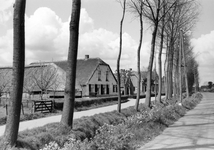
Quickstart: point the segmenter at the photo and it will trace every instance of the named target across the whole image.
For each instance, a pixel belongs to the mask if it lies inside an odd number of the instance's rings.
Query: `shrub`
[[[130,140],[133,136],[133,134],[129,132],[129,131],[124,124],[120,124],[116,126],[105,124],[103,126],[99,128],[96,132],[96,134],[92,141],[94,147],[99,150],[125,150],[129,148],[129,144],[128,144]]]
[[[44,148],[40,149],[41,150],[59,150],[60,149],[59,145],[55,142],[50,142],[49,144],[45,144]]]

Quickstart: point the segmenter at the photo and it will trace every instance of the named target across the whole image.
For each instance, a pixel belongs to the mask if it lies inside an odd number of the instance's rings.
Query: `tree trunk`
[[[175,95],[173,95],[177,97],[175,98],[179,98],[179,49],[178,49],[174,52],[176,52],[175,59],[174,75],[174,79],[175,81],[174,80]]]
[[[6,143],[4,143],[6,147],[12,147],[16,145],[18,134],[20,117],[21,107],[23,88],[24,75],[25,55],[25,20],[24,18],[25,14],[25,10],[26,0],[16,0],[15,3],[14,8],[13,25],[14,31],[13,36],[14,40],[13,47],[13,71],[12,78],[13,76],[12,83],[11,102],[11,106],[9,106],[9,113],[7,117],[6,129],[4,134],[5,142]]]
[[[126,4],[126,0],[124,0],[123,3],[123,11],[122,18],[120,24],[120,44],[118,57],[117,62],[117,75],[118,83],[117,81],[118,93],[118,102],[117,111],[120,112],[121,112],[121,86],[120,71],[120,62],[122,50],[122,37],[123,21],[125,16],[125,12],[126,6],[125,8]]]
[[[174,79],[173,84],[173,97],[177,97],[177,77],[178,73],[177,70],[178,72],[177,68],[178,60],[177,62],[178,58],[177,52],[178,52],[176,48],[175,50],[175,54],[173,60],[173,81]]]
[[[187,98],[189,98],[189,91],[188,82],[187,71],[186,67],[187,69],[186,62],[186,57],[184,49],[184,44],[183,40],[184,40],[183,36],[183,32],[181,30],[181,36],[182,40],[181,38],[182,46],[183,59],[184,65],[184,73],[185,77],[186,91]]]
[[[140,93],[141,89],[140,91],[141,79],[140,64],[140,53],[142,44],[143,34],[143,25],[142,14],[140,14],[139,18],[140,16],[140,37],[137,53],[137,66],[138,74],[137,89],[137,94],[135,106],[135,110],[138,111],[140,97]]]
[[[163,17],[162,21],[161,36],[160,47],[158,59],[158,65],[159,65],[158,69],[159,67],[158,72],[159,76],[158,83],[159,81],[158,93],[157,100],[160,104],[161,102],[162,86],[162,52],[163,48],[164,36],[164,32],[165,24],[164,26],[165,22],[165,17]],[[164,15],[165,13],[165,7],[164,9]]]
[[[181,32],[180,35],[180,39],[179,54],[179,103],[182,104],[182,71],[181,67],[182,61],[182,47],[181,36]]]
[[[173,41],[172,37],[169,43],[168,59],[167,68],[167,85],[166,89],[167,87],[167,92],[166,97],[167,99],[171,99],[172,98],[173,88],[173,83],[172,76],[173,78],[172,74],[173,76],[172,70],[173,72],[173,52],[174,54],[173,50],[174,52],[173,46],[174,46],[172,41]]]
[[[65,100],[64,102],[62,115],[61,122],[63,124],[72,127],[73,121],[74,106],[75,100],[75,89],[76,71],[76,67],[78,48],[79,28],[80,11],[81,7],[81,0],[73,0],[72,7],[71,19],[70,24],[70,35],[69,48],[67,66],[66,76],[65,95]]]
[[[161,36],[161,41],[159,54],[158,59],[158,66],[159,64],[158,71],[159,77],[158,82],[159,86],[158,87],[158,92],[157,101],[160,102],[161,102],[162,87],[162,56],[163,42],[163,37],[164,37],[162,33]]]
[[[158,27],[158,20],[155,24],[154,30],[152,35],[151,50],[150,59],[148,68],[147,81],[147,87],[146,96],[145,105],[150,108],[151,106],[151,87],[152,73],[152,69],[154,57],[155,49],[156,36]]]
[[[167,97],[168,93],[167,95],[168,92],[167,90],[168,90],[167,86],[168,72],[168,57],[169,53],[168,55],[169,51],[169,46],[168,42],[169,44],[168,39],[168,35],[167,37],[167,41],[166,44],[167,42],[166,47],[166,58],[164,64],[164,75],[165,73],[164,81],[165,95],[165,99],[169,99]]]

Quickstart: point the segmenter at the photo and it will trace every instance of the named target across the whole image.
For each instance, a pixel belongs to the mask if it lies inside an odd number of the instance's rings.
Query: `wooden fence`
[[[33,104],[34,110],[34,112],[39,112],[39,111],[44,113],[48,113],[53,111],[53,107],[54,107],[53,101],[34,101],[34,106]]]

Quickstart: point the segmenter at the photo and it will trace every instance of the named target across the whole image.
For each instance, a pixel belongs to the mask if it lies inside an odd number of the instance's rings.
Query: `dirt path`
[[[194,110],[189,111],[185,116],[181,118],[176,122],[168,128],[160,135],[158,136],[150,142],[141,147],[139,150],[214,150],[214,93],[203,93],[203,100],[197,106]]]
[[[58,116],[54,116],[43,118],[32,120],[21,122],[20,121],[19,131],[24,131],[22,130],[30,129],[46,125],[46,124],[55,122],[59,122],[61,118],[61,115],[56,115]],[[84,111],[76,112],[74,114],[74,119],[76,119],[85,116],[91,116],[95,114],[107,112],[113,111],[117,109],[117,105],[110,105],[112,106],[108,106],[94,109]],[[122,103],[122,109],[130,106],[134,106],[135,104],[135,99],[129,99],[129,101],[125,103]],[[5,125],[1,126],[0,127],[0,136],[4,135]],[[145,99],[140,99],[140,103],[144,103],[145,101]],[[152,97],[152,100],[154,100],[154,97]]]

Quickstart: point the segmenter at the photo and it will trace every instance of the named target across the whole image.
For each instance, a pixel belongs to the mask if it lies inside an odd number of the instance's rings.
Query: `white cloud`
[[[26,16],[26,23],[25,27],[26,39],[26,65],[32,62],[45,61],[49,61],[54,60],[54,61],[67,59],[67,56],[69,44],[69,26],[70,18],[65,22],[62,21],[54,11],[49,8],[41,7],[36,10],[32,16]],[[94,27],[94,22],[92,18],[91,19],[87,12],[84,8],[82,10],[81,8],[80,26],[79,49],[78,54],[78,58],[84,58],[84,55],[88,54],[91,58],[98,57],[102,59],[106,62],[111,66],[113,71],[116,69],[116,63],[118,55],[119,49],[119,34],[107,30],[102,28],[96,29]],[[121,68],[127,69],[132,68],[136,71],[137,57],[137,51],[138,43],[127,33],[123,33],[123,47],[121,61]],[[6,35],[0,38],[0,51],[2,59],[0,60],[1,64],[7,64],[12,62],[12,47],[13,43],[12,34],[12,30],[9,30]],[[143,43],[142,47],[141,56],[141,62],[142,66],[147,66],[149,57],[149,43]]]
[[[12,15],[12,11],[8,9],[11,8],[14,3],[15,0],[0,0],[0,23],[2,24],[7,21],[9,20]]]
[[[199,38],[197,39],[193,39],[191,40],[193,47],[194,45],[194,50],[197,55],[198,53],[198,56],[196,58],[199,63],[199,70],[201,82],[201,84],[208,81],[213,81],[214,83],[214,75],[213,77],[214,71],[214,36],[214,31],[211,31],[209,34],[203,35]]]
[[[90,18],[85,8],[82,8],[81,10],[80,25],[80,34],[82,34],[86,32],[92,31],[94,28],[94,22],[92,18]]]
[[[0,0],[0,11],[2,11],[6,10],[14,4],[15,0]]]

